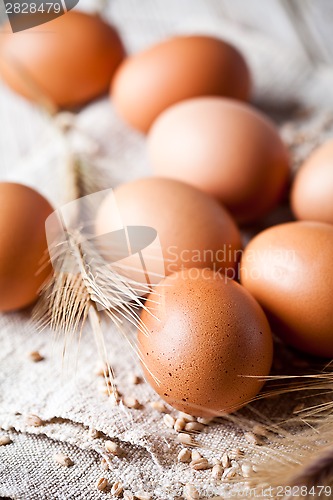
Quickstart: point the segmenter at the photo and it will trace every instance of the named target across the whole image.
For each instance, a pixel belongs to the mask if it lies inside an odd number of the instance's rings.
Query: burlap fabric
[[[180,446],[175,439],[176,433],[163,425],[161,414],[149,407],[148,402],[158,399],[147,384],[132,385],[127,378],[133,373],[140,374],[139,363],[122,335],[111,324],[103,323],[109,360],[115,371],[119,390],[129,396],[135,396],[143,406],[139,411],[111,406],[109,398],[98,391],[99,381],[94,374],[97,356],[94,340],[88,325],[84,330],[81,342],[72,339],[63,365],[61,355],[64,339],[56,339],[51,331],[38,332],[29,320],[29,312],[0,315],[0,434],[10,435],[13,443],[0,448],[0,495],[21,500],[72,499],[103,499],[106,495],[96,489],[96,480],[103,475],[113,482],[119,479],[131,492],[146,491],[154,498],[167,499],[181,497],[184,483],[194,483],[203,498],[221,494],[227,497],[237,488],[212,480],[210,471],[196,472],[176,460]],[[195,32],[210,33],[232,40],[246,54],[254,76],[255,87],[254,102],[280,122],[287,140],[295,139],[300,130],[308,140],[298,142],[295,152],[298,160],[319,140],[324,139],[332,130],[330,112],[333,108],[333,71],[327,67],[312,68],[306,60],[289,52],[288,47],[278,46],[270,40],[227,23],[221,14],[218,0],[113,0],[105,13],[119,28],[129,51],[137,51],[170,34]],[[63,140],[53,123],[33,106],[0,86],[0,178],[23,182],[36,187],[58,207],[65,197],[64,175],[66,152]],[[75,120],[81,132],[72,134],[73,146],[93,157],[96,171],[110,179],[110,187],[122,181],[149,174],[143,138],[130,130],[116,117],[107,99],[102,99],[81,111]],[[196,439],[207,459],[220,458],[224,451],[245,446],[246,442],[241,428],[225,421],[207,427]],[[273,419],[289,413],[296,402],[288,399],[257,404],[254,410]],[[100,468],[101,457],[107,457],[103,444],[108,437],[115,439],[124,451],[123,456],[110,459],[110,470],[106,472]],[[74,462],[73,468],[60,467],[52,457],[59,452],[67,454]],[[27,425],[26,415],[36,414],[45,422],[40,428]],[[38,350],[45,358],[41,363],[32,363],[27,353]],[[93,440],[88,437],[89,426],[102,431],[102,437]],[[93,7],[95,3],[82,1],[81,6]]]

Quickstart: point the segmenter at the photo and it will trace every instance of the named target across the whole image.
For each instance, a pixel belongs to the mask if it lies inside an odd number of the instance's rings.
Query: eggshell
[[[188,269],[168,277],[160,283],[148,298],[146,304],[148,311],[143,310],[141,317],[143,324],[148,328],[148,335],[140,330],[138,334],[138,349],[146,379],[162,398],[177,409],[193,415],[204,417],[232,412],[243,406],[257,394],[263,385],[263,380],[254,377],[266,377],[269,373],[272,360],[272,338],[268,322],[261,308],[249,293],[237,283],[217,274],[210,270]]]
[[[268,229],[256,236],[245,249],[241,263],[241,282],[254,296],[268,314],[273,331],[283,338],[285,342],[301,350],[311,354],[326,357],[333,357],[333,225],[322,223],[297,221],[276,226]]]
[[[251,86],[249,70],[243,57],[233,46],[222,40],[207,36],[180,36],[169,39],[127,59],[119,68],[112,84],[111,92],[114,104],[120,116],[133,127],[143,132],[147,132],[152,123],[162,111],[177,102],[193,97],[205,95],[220,95],[242,100],[248,100]]]
[[[301,167],[296,176],[293,186],[291,196],[292,209],[295,215],[298,219],[325,222],[333,224],[333,140],[330,140],[314,151]]]
[[[47,245],[45,231],[45,220],[52,213],[53,209],[46,199],[33,189],[20,184],[1,182],[0,187],[0,312],[23,308],[34,302],[37,298],[39,289],[51,272],[51,267],[47,263]]]
[[[125,55],[121,41],[116,31],[96,15],[91,15],[76,11],[71,11],[58,18],[45,24],[14,34],[9,32],[10,28],[6,26],[0,37],[0,75],[13,90],[31,100],[40,102],[46,96],[54,105],[61,108],[74,107],[86,103],[107,91],[113,74]]]
[[[273,123],[266,117],[245,104],[223,98],[205,97],[185,101],[175,105],[161,114],[151,129],[148,138],[148,154],[152,168],[155,174],[173,178],[187,182],[215,197],[228,208],[240,223],[247,223],[263,216],[276,205],[285,188],[289,172],[288,153]]]
[[[115,189],[114,193],[118,209],[124,226],[139,227],[146,226],[156,230],[160,241],[165,265],[165,273],[170,274],[184,267],[210,267],[217,271],[222,270],[234,276],[237,264],[240,257],[241,242],[239,230],[228,212],[213,199],[193,187],[181,182],[169,179],[159,178],[144,178],[122,185]],[[100,206],[96,221],[96,233],[101,235],[113,230],[115,219],[117,215],[113,207],[113,199],[107,196]],[[152,269],[159,264],[155,252],[148,254],[146,261],[148,267]]]

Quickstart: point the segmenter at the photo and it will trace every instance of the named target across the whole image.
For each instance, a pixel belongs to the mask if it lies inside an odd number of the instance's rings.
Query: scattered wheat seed
[[[62,453],[59,453],[54,455],[54,459],[59,465],[67,467],[73,466],[74,464],[70,457]]]
[[[101,435],[99,431],[94,428],[89,428],[88,435],[90,439],[97,439],[101,437]]]
[[[144,491],[140,491],[140,492],[135,493],[134,497],[139,500],[151,500],[151,495],[148,493]]]
[[[201,457],[200,459],[194,460],[191,461],[190,466],[192,469],[198,471],[202,470],[206,470],[211,467],[210,466],[206,458]]]
[[[178,462],[186,463],[190,463],[192,459],[192,455],[190,451],[186,448],[183,448],[179,453],[177,458]]]
[[[139,376],[135,374],[131,374],[133,375],[130,375],[129,379],[129,383],[133,385],[137,385],[141,384],[142,380],[143,379]]]
[[[166,408],[163,402],[161,401],[153,401],[149,403],[152,409],[153,409],[161,413],[166,413]]]
[[[185,426],[185,430],[188,432],[200,432],[204,429],[204,425],[198,422],[187,422]]]
[[[212,464],[215,465],[222,465],[222,464],[221,460],[217,459],[218,458],[213,458],[212,460]]]
[[[191,461],[194,461],[202,458],[202,456],[197,450],[193,450],[191,453]]]
[[[179,418],[183,419],[186,422],[196,421],[196,419],[195,417],[183,412],[179,412],[178,417]]]
[[[106,478],[102,477],[97,480],[96,486],[98,490],[103,491],[108,487],[108,480]]]
[[[33,351],[29,353],[29,356],[30,360],[36,363],[43,361],[45,358],[37,351]]]
[[[225,469],[230,467],[230,459],[227,453],[224,453],[222,457],[221,463],[222,461],[223,468],[225,468]]]
[[[164,424],[168,427],[168,428],[173,429],[175,424],[175,420],[171,415],[167,414],[163,417]]]
[[[228,479],[232,478],[236,476],[236,469],[234,467],[230,467],[230,468],[225,469],[222,476],[222,479]]]
[[[244,478],[248,478],[251,477],[252,471],[253,473],[253,468],[251,464],[246,462],[244,462],[241,467],[242,473]]]
[[[105,470],[109,470],[109,465],[106,459],[104,458],[102,458],[100,463],[101,467]]]
[[[177,418],[174,425],[174,429],[178,432],[184,431],[186,423],[185,420],[181,419]]]
[[[223,473],[223,469],[222,465],[218,464],[217,464],[213,466],[212,471],[212,475],[214,479],[221,479]]]
[[[10,436],[0,436],[0,446],[5,446],[12,443],[12,440],[8,437]]]
[[[119,456],[121,453],[121,449],[118,444],[111,440],[107,440],[104,445],[107,452],[115,456]]]
[[[43,425],[43,420],[39,417],[37,415],[31,414],[26,417],[26,424],[29,426],[39,427]]]
[[[111,489],[111,494],[114,496],[119,497],[122,495],[123,491],[123,486],[121,482],[120,481],[116,481],[113,485]]]
[[[269,430],[264,426],[260,424],[258,424],[254,426],[252,430],[255,435],[263,437],[268,437],[269,435]]]
[[[209,425],[213,420],[213,418],[208,418],[198,417],[197,419],[197,423],[198,422],[201,424],[205,425]]]
[[[260,445],[262,444],[260,439],[252,432],[246,432],[245,431],[244,436],[248,443],[256,445]]]
[[[183,492],[184,498],[187,500],[195,500],[199,499],[199,494],[197,490],[192,484],[188,483],[184,486]]]
[[[132,409],[140,409],[142,406],[137,399],[136,399],[132,397],[124,397],[123,399],[123,403],[127,408]]]
[[[193,446],[194,444],[193,440],[191,436],[191,435],[183,433],[179,433],[177,436],[177,441],[181,443],[186,445]]]

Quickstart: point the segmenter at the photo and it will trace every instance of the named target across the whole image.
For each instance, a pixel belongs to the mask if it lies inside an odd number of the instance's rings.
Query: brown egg
[[[96,15],[91,15],[76,11],[71,11],[48,23],[17,33],[2,33],[0,37],[0,75],[13,90],[31,100],[39,102],[46,98],[59,108],[75,107],[93,99],[107,91],[114,72],[124,57],[124,49],[116,31]]]
[[[39,289],[51,272],[51,267],[47,264],[47,245],[45,231],[45,220],[52,213],[53,209],[46,199],[33,189],[20,184],[1,182],[0,187],[0,312],[15,310],[25,307],[36,301]]]
[[[325,223],[309,222],[292,222],[270,228],[257,235],[249,244],[245,250],[241,264],[241,282],[254,296],[268,314],[273,331],[284,339],[286,343],[308,353],[325,357],[333,357],[333,268],[331,264],[333,260],[333,226]]]
[[[158,175],[169,177],[187,182],[215,197],[228,208],[240,223],[247,223],[263,216],[276,205],[285,188],[289,173],[288,153],[273,123],[267,118],[247,105],[223,98],[206,97],[184,101],[166,110],[156,121],[150,131],[148,139],[148,154],[153,171]]]
[[[146,264],[152,273],[156,272],[157,282],[166,274],[170,274],[184,267],[210,267],[217,271],[222,270],[234,277],[237,263],[240,257],[241,242],[239,230],[227,211],[213,199],[193,187],[181,182],[169,179],[157,178],[145,178],[122,185],[114,191],[114,195],[123,226],[133,228],[152,228],[157,231],[158,241],[145,253]],[[96,234],[101,235],[114,231],[119,216],[114,205],[114,200],[112,194],[104,199],[97,214],[96,227]],[[136,265],[131,259],[126,265],[135,269]],[[143,247],[140,241],[133,245]],[[142,233],[137,236],[140,239]]]
[[[220,95],[247,101],[249,97],[251,84],[249,71],[245,61],[240,53],[231,45],[219,39],[207,36],[178,36],[170,39],[156,45],[126,60],[119,68],[113,82],[111,92],[114,104],[120,116],[133,127],[143,132],[147,132],[153,122],[161,112],[170,106],[182,100],[198,96],[209,95]]]
[[[298,219],[325,222],[333,224],[333,140],[330,140],[314,151],[300,169],[296,176],[292,189],[291,200],[293,212]]]
[[[260,306],[246,290],[238,284],[213,271],[192,268],[168,277],[160,283],[148,298],[146,304],[149,310],[142,310],[141,320],[148,330],[148,334],[138,331],[138,349],[147,381],[164,400],[179,410],[198,416],[204,417],[232,412],[243,406],[257,394],[263,385],[263,380],[254,377],[266,377],[269,373],[272,360],[272,338],[268,322]]]

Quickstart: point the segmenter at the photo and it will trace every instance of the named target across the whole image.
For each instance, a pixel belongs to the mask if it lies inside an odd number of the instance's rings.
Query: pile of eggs
[[[290,163],[288,151],[272,121],[247,103],[251,92],[251,75],[243,56],[227,42],[208,36],[177,36],[128,58],[117,31],[97,16],[72,11],[50,23],[16,34],[2,34],[0,41],[0,75],[13,90],[38,103],[45,97],[59,109],[79,107],[110,89],[112,102],[120,117],[131,127],[146,135],[147,154],[154,176],[119,186],[113,191],[124,226],[148,226],[157,230],[165,264],[165,275],[153,287],[141,316],[148,332],[138,331],[137,348],[147,380],[162,398],[177,409],[199,416],[219,415],[237,410],[257,395],[270,371],[273,353],[272,331],[287,344],[308,354],[330,358],[333,354],[333,219],[333,140],[318,148],[299,170],[290,188]],[[53,209],[41,195],[26,186],[1,182],[0,190],[0,312],[12,311],[28,306],[37,299],[38,291],[52,271],[45,257],[47,251],[44,224]],[[243,250],[240,227],[258,223],[287,196],[289,191],[292,209],[296,220],[270,227],[256,235]],[[96,234],[108,233],[113,226],[113,199],[106,197],[99,208],[95,222]]]

